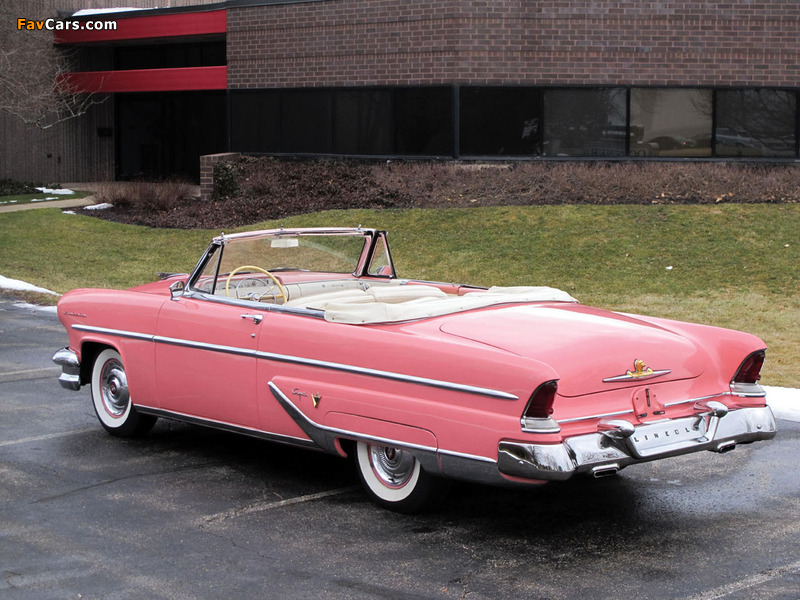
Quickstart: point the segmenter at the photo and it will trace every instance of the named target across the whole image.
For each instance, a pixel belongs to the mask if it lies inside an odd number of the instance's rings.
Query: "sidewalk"
[[[46,201],[20,204],[6,205],[0,206],[0,213],[37,209],[40,208],[74,208],[89,205],[94,203],[94,196],[86,196],[88,197],[60,200]]]
[[[53,200],[20,204],[16,204],[0,205],[0,213],[21,211],[42,208],[59,208],[63,209],[80,207],[93,204],[95,199],[90,195],[82,198],[67,198],[60,200]],[[67,183],[60,186],[64,189],[76,190],[92,192],[97,190],[98,183]]]
[[[0,213],[35,209],[40,208],[58,208],[62,209],[75,208],[90,205],[95,203],[95,197],[90,195],[83,198],[68,198],[61,200],[57,200],[9,205],[0,205]],[[70,183],[64,183],[60,186],[64,189],[78,190],[88,192],[95,192],[100,190],[102,186],[109,184],[106,182],[72,182]],[[200,192],[200,186],[196,184],[193,188],[193,195],[199,198]],[[119,185],[125,185],[125,182],[115,182]]]

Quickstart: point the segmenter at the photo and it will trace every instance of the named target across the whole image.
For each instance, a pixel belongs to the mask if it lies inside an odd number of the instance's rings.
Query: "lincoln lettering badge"
[[[604,382],[632,381],[657,377],[662,375],[669,374],[672,370],[655,370],[647,366],[643,360],[637,359],[634,362],[632,370],[627,370],[625,374],[611,377],[603,379]]]

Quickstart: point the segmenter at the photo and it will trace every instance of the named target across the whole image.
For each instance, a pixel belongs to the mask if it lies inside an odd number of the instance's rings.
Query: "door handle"
[[[242,314],[241,317],[243,319],[252,319],[255,325],[260,324],[263,319],[263,315],[259,314]]]

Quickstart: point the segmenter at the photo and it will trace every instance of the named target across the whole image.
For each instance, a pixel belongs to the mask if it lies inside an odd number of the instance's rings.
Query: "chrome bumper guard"
[[[58,378],[59,383],[63,388],[74,391],[79,390],[81,386],[80,379],[80,362],[76,353],[67,347],[57,351],[52,358],[53,362],[62,367],[62,373]]]
[[[529,444],[521,442],[501,441],[498,448],[498,467],[501,473],[514,477],[537,480],[565,480],[578,473],[592,474],[597,477],[613,474],[627,465],[706,450],[720,452],[732,450],[737,444],[772,439],[777,431],[774,416],[769,407],[732,410],[720,416],[712,411],[703,415],[661,421],[635,427],[621,435],[611,434],[607,431],[571,437],[558,444]]]

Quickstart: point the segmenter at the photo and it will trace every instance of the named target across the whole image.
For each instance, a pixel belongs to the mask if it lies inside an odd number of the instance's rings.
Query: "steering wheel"
[[[276,286],[279,290],[279,294],[272,294],[272,297],[276,303],[279,298],[282,298],[285,303],[288,297],[286,289],[278,279],[270,272],[260,267],[249,265],[243,265],[232,270],[226,279],[225,288],[226,296],[230,297],[230,284],[234,275],[243,270],[254,270],[262,273],[268,277]]]

